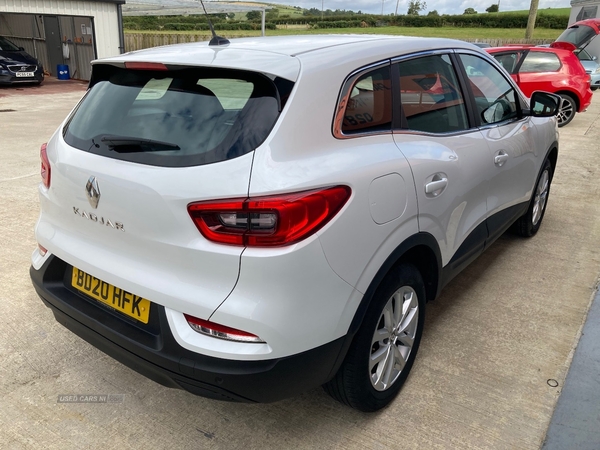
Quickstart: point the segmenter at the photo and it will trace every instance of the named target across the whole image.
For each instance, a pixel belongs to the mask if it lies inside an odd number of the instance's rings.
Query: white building
[[[574,23],[581,20],[593,18],[600,18],[599,11],[600,0],[571,0],[571,8],[569,20],[568,24],[569,26]]]
[[[48,72],[56,77],[57,65],[68,65],[71,77],[84,80],[89,80],[91,72],[90,60],[117,55],[123,52],[123,39],[121,7],[126,1],[120,0],[0,0],[0,35],[4,36],[40,60]]]

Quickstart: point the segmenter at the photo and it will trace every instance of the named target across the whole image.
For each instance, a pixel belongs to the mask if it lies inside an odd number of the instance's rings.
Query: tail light
[[[204,237],[211,241],[224,244],[254,247],[273,247],[293,244],[315,233],[331,220],[342,208],[351,195],[351,189],[346,186],[336,186],[328,188],[280,195],[218,201],[199,202],[188,205],[188,211],[195,224]]]
[[[47,142],[41,145],[40,153],[41,165],[41,176],[43,185],[47,188],[51,187],[50,186],[51,178],[51,170],[50,165],[47,154]]]
[[[183,315],[192,329],[201,334],[222,339],[234,341],[252,343],[265,343],[259,337],[253,334],[215,323],[185,314]]]

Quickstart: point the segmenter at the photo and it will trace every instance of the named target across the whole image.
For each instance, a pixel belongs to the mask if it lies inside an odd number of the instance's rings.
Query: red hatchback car
[[[591,102],[593,94],[590,88],[590,78],[574,53],[567,50],[541,47],[519,46],[485,48],[509,73],[524,93],[529,98],[534,91],[545,91],[558,94],[564,99],[558,117],[558,127],[564,126],[572,120],[576,112],[584,112]]]

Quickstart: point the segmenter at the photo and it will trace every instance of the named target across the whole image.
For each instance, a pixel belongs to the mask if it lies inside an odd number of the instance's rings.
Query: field
[[[570,14],[571,8],[566,7],[568,8],[552,8],[538,9],[538,10],[537,14],[558,15],[566,15],[568,16]],[[526,9],[528,10],[508,11],[500,11],[500,14],[505,13],[519,13],[528,14],[530,10]]]
[[[487,23],[485,28],[480,22],[465,22],[460,26],[429,27],[387,26],[375,27],[375,21],[366,21],[372,26],[349,28],[318,28],[320,17],[311,16],[310,25],[305,24],[307,17],[303,15],[303,10],[297,7],[281,5],[275,3],[239,2],[238,5],[254,6],[267,9],[278,8],[280,19],[289,18],[278,25],[271,23],[269,29],[265,30],[267,35],[346,34],[380,34],[451,38],[472,41],[484,41],[496,45],[521,42],[524,38],[527,10],[502,12],[495,14],[484,13],[477,15],[494,21],[493,16],[499,17],[506,13],[525,17],[525,21],[517,21],[517,25],[504,21],[503,26],[520,26],[524,28],[492,28],[493,24]],[[131,50],[150,46],[209,39],[209,31],[200,29],[192,22],[182,20],[181,27],[176,23],[168,23],[164,17],[160,20],[144,24],[142,19],[131,25],[136,30],[125,30],[128,40],[127,50]],[[246,21],[245,12],[238,12],[235,18],[244,26],[231,24],[231,28],[251,28],[247,30],[229,30],[217,28],[218,34],[229,38],[261,36],[260,24]],[[535,28],[532,41],[526,42],[538,44],[552,42],[563,32],[562,27],[556,27],[561,29]],[[570,8],[548,8],[538,10],[538,16],[552,17],[557,16],[568,17]],[[358,19],[352,23],[342,15],[339,26],[358,26]],[[430,21],[422,23],[418,21],[410,24],[436,25]],[[552,21],[546,21],[547,26],[551,26]],[[169,21],[176,22],[175,17]],[[407,23],[399,22],[399,26]],[[342,24],[345,19],[349,21]]]
[[[279,12],[279,16],[283,18],[287,16],[291,18],[302,17],[303,15],[302,9],[298,9],[292,6],[270,3],[244,2],[236,2],[235,4],[240,6],[245,5],[268,9],[276,8]],[[235,12],[235,20],[246,20],[246,12]]]

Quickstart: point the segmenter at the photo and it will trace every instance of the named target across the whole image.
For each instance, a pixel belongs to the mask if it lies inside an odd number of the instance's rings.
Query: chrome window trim
[[[477,129],[482,130],[486,130],[503,126],[507,125],[512,123],[525,122],[529,119],[525,116],[521,118],[511,119],[504,120],[504,121],[491,124],[480,125]]]
[[[392,64],[407,60],[414,59],[422,57],[431,56],[442,54],[446,54],[455,53],[455,50],[451,48],[445,48],[443,49],[429,50],[417,52],[392,58],[391,61]]]
[[[415,135],[419,136],[440,137],[448,137],[457,136],[469,134],[480,130],[476,127],[472,127],[463,130],[457,131],[441,132],[437,133],[408,129],[397,129],[393,130],[393,135]]]
[[[353,87],[359,77],[371,71],[388,66],[391,67],[391,62],[389,58],[363,67],[356,70],[347,76],[340,91],[336,105],[336,111],[334,115],[332,132],[334,137],[338,139],[349,139],[359,137],[378,135],[385,135],[393,133],[391,124],[389,130],[381,131],[367,131],[348,134],[343,133],[342,128],[342,124],[345,110]]]
[[[429,56],[452,53],[458,56],[465,54],[478,57],[487,61],[499,71],[501,75],[514,89],[522,105],[529,107],[529,101],[523,94],[510,75],[506,77],[507,72],[495,59],[492,55],[467,48],[444,48],[440,49],[421,51],[391,58],[373,63],[358,69],[349,74],[344,81],[338,99],[333,121],[332,132],[335,139],[350,139],[360,137],[391,134],[395,135],[400,134],[430,136],[457,136],[471,133],[477,130],[483,130],[501,126],[514,122],[527,121],[527,117],[523,117],[492,124],[488,124],[470,127],[464,130],[438,133],[427,132],[401,128],[395,128],[391,125],[390,130],[382,131],[368,131],[345,134],[342,131],[343,116],[352,88],[359,77],[370,71],[397,63],[412,59]],[[464,107],[468,108],[467,102]]]

